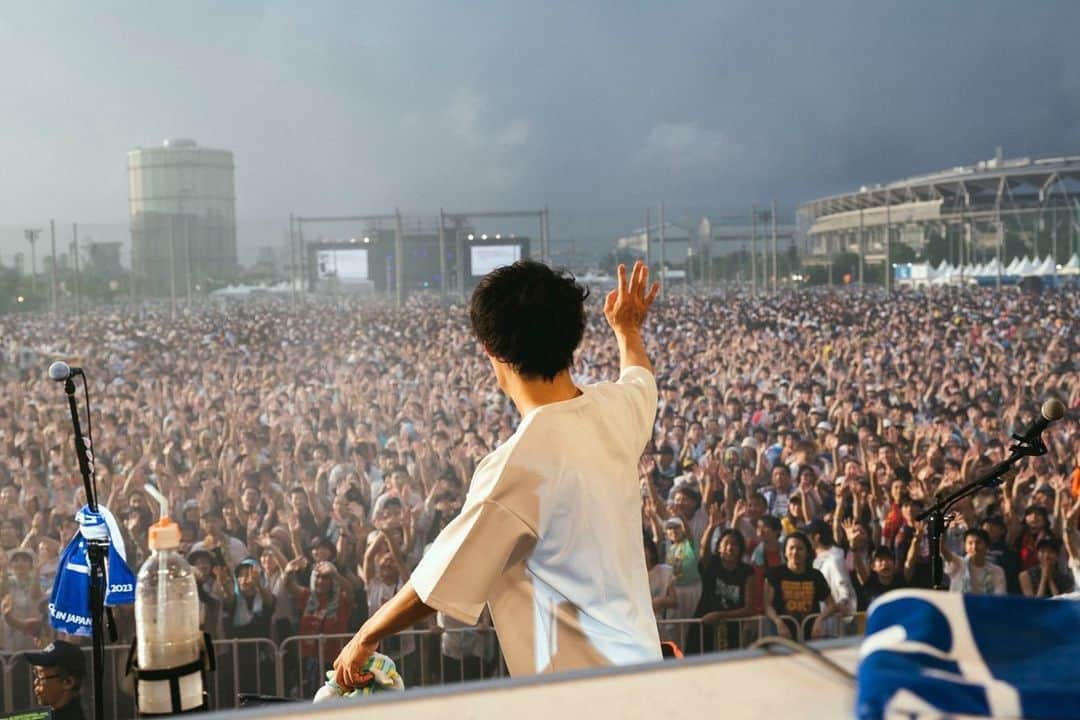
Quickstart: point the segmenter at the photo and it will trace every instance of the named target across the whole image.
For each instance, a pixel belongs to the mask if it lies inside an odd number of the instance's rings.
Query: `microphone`
[[[51,380],[63,382],[75,376],[83,374],[82,369],[78,367],[73,367],[62,361],[56,361],[49,366],[48,373]]]
[[[1060,400],[1052,398],[1045,401],[1041,408],[1040,415],[1032,424],[1022,436],[1015,437],[1015,439],[1025,442],[1038,438],[1048,425],[1062,418],[1065,413],[1065,406]]]

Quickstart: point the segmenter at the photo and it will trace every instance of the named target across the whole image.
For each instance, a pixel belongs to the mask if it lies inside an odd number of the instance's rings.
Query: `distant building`
[[[1003,266],[1011,258],[1003,257],[1005,236],[1009,233],[1027,246],[1026,251],[1039,257],[1050,252],[1063,263],[1080,243],[1080,221],[1076,215],[1080,197],[1080,156],[1005,159],[999,150],[995,157],[969,166],[958,166],[937,172],[859,188],[852,191],[803,203],[799,208],[802,225],[807,228],[808,239],[804,263],[830,264],[835,253],[862,253],[866,262],[881,262],[885,260],[886,241],[903,243],[917,253],[925,253],[932,235],[944,240],[950,262],[960,266],[999,257]]]
[[[693,232],[672,222],[665,222],[664,235],[664,253],[666,263],[673,266],[682,266],[692,257],[716,258],[756,248],[759,253],[767,253],[772,233],[767,210],[759,210],[758,223],[754,224],[751,218],[738,216],[712,218],[702,217]],[[646,229],[641,227],[633,230],[628,235],[616,239],[616,248],[629,250],[644,256]],[[795,227],[792,223],[779,221],[776,228],[779,252],[784,252],[790,246],[795,233]],[[659,261],[659,224],[653,224],[648,229],[650,256],[654,263]]]
[[[122,242],[90,242],[88,251],[90,263],[94,272],[105,279],[114,279],[124,273],[120,260]]]
[[[233,156],[230,151],[199,147],[192,139],[165,140],[158,148],[137,148],[128,152],[129,202],[135,281],[140,292],[151,295],[168,295],[173,282],[178,294],[184,294],[190,285],[193,292],[205,291],[207,284],[217,285],[230,278],[237,268],[234,172]]]

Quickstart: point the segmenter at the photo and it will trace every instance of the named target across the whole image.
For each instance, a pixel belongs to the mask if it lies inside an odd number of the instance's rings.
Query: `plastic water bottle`
[[[190,664],[200,659],[202,636],[199,626],[199,603],[195,578],[191,566],[179,552],[180,527],[167,517],[167,501],[150,485],[147,490],[162,503],[162,517],[149,529],[149,546],[153,552],[141,567],[136,580],[135,614],[137,643],[136,648],[138,670],[166,670]],[[202,671],[196,671],[179,678],[180,708],[173,708],[169,682],[165,680],[138,680],[138,709],[141,714],[167,714],[194,709],[204,705]]]

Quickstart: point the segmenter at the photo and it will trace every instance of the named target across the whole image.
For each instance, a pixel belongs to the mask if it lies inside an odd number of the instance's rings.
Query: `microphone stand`
[[[87,545],[87,557],[90,570],[89,583],[89,600],[91,619],[94,703],[94,720],[104,720],[103,688],[104,668],[104,639],[103,625],[105,590],[105,562],[108,552],[108,541],[84,539]],[[96,492],[86,445],[81,429],[73,379],[70,375],[65,381],[64,390],[67,396],[74,430],[75,449],[89,509],[94,513],[98,512]],[[109,629],[115,640],[115,627],[110,616]],[[87,382],[84,374],[83,383]],[[91,412],[88,405],[87,413]]]
[[[930,550],[932,589],[948,589],[943,584],[943,560],[940,553],[942,536],[951,517],[948,512],[957,502],[982,490],[995,488],[1001,483],[1004,475],[1022,458],[1045,455],[1048,451],[1041,438],[1041,432],[1033,428],[1023,435],[1015,434],[1011,437],[1017,442],[1010,447],[1010,455],[1004,460],[991,467],[985,474],[951,493],[916,517],[916,521],[927,521],[927,534]]]

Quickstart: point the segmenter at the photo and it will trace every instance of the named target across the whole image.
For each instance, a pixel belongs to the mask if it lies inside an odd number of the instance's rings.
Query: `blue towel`
[[[871,606],[859,662],[856,717],[867,720],[899,715],[906,717],[938,717],[943,713],[982,717],[1032,718],[1080,718],[1080,602],[1007,596],[990,596],[916,590],[887,593]]]
[[[89,565],[87,555],[87,539],[108,539],[109,550],[106,562],[106,606],[116,606],[134,603],[135,578],[127,563],[124,543],[115,520],[106,508],[99,506],[99,513],[93,513],[85,505],[75,516],[81,527],[66,547],[59,560],[49,607],[50,623],[55,630],[75,635],[91,636],[91,620],[89,604]]]

